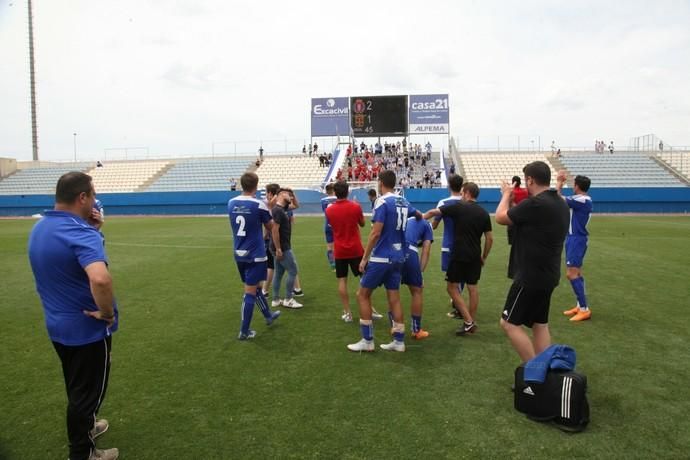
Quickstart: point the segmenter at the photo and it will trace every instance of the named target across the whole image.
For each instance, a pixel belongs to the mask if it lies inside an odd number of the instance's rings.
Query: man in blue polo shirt
[[[57,182],[54,210],[45,212],[45,216],[34,226],[29,238],[28,251],[38,293],[42,302],[48,334],[61,361],[68,399],[67,416],[70,460],[97,459],[117,459],[118,449],[98,450],[93,440],[108,429],[107,420],[96,420],[96,415],[104,399],[110,372],[111,335],[118,329],[118,312],[102,238],[99,232],[89,221],[94,207],[95,195],[91,177],[81,172],[71,172],[63,175]]]
[[[360,312],[360,326],[362,338],[359,342],[347,346],[350,351],[374,351],[371,297],[374,289],[383,284],[387,292],[389,310],[393,316],[393,341],[380,347],[385,350],[405,352],[404,325],[399,290],[401,279],[401,268],[406,256],[405,247],[405,233],[408,216],[415,216],[421,219],[421,213],[411,206],[405,198],[393,193],[396,183],[396,177],[393,171],[387,170],[380,174],[378,180],[380,196],[375,202],[372,220],[373,224],[359,269],[363,276],[360,282],[361,287],[358,293],[358,300]]]
[[[268,326],[280,315],[280,311],[271,312],[261,288],[261,283],[267,279],[267,257],[262,229],[270,234],[272,230],[272,224],[271,215],[265,202],[255,197],[259,180],[255,173],[247,172],[240,177],[240,184],[243,191],[241,195],[229,200],[227,207],[231,227],[233,235],[234,255],[238,270],[244,286],[241,315],[241,324],[238,340],[252,340],[256,335],[255,331],[250,329],[251,321],[255,304],[258,304]]]

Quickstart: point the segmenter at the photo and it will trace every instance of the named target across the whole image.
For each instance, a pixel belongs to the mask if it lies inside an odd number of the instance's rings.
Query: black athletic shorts
[[[519,283],[513,282],[507,296],[506,302],[502,314],[502,319],[514,325],[524,325],[531,328],[534,323],[544,324],[548,323],[549,312],[551,296],[554,288],[542,288],[536,289],[523,286]]]
[[[361,276],[361,272],[359,270],[359,265],[362,259],[360,256],[355,258],[343,259],[335,259],[336,278],[346,278],[348,274],[348,267],[349,267],[354,277]]]
[[[476,285],[480,278],[482,266],[481,263],[481,259],[474,261],[461,261],[451,260],[449,264],[448,269],[446,272],[446,281],[453,283],[463,283],[472,285]]]
[[[269,251],[268,244],[270,243],[266,243],[267,264],[267,269],[273,269],[275,268],[274,257],[270,250]]]

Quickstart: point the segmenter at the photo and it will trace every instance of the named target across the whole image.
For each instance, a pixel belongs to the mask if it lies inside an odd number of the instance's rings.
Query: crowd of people
[[[608,149],[609,153],[613,154],[615,149],[613,141],[610,141],[610,142],[607,148],[605,141],[601,140],[596,140],[595,143],[595,152],[598,153],[605,153],[605,150]]]
[[[370,190],[372,224],[364,247],[359,231],[366,226],[360,203],[349,199],[349,183],[343,179],[334,183],[322,205],[325,216],[324,231],[329,265],[334,269],[345,322],[353,322],[347,287],[348,273],[360,278],[357,295],[361,340],[347,345],[348,351],[374,352],[374,321],[385,317],[372,308],[371,294],[382,285],[385,289],[391,342],[379,345],[384,351],[405,352],[405,316],[399,293],[401,284],[407,284],[411,294],[410,317],[411,338],[420,341],[431,334],[421,326],[424,307],[424,279],[434,238],[432,230],[442,223],[441,266],[452,308],[448,315],[462,321],[456,332],[460,337],[478,333],[479,281],[494,244],[490,215],[476,201],[481,191],[477,185],[452,174],[448,179],[450,196],[440,201],[437,207],[422,213],[395,191],[399,180],[391,168],[377,173],[378,190]],[[96,439],[110,427],[106,419],[96,419],[108,386],[113,333],[117,332],[120,314],[114,295],[102,233],[103,215],[90,175],[72,171],[62,176],[57,183],[54,210],[47,212],[31,231],[28,252],[37,290],[43,306],[48,334],[61,362],[67,396],[67,428],[70,459],[117,459],[118,449],[96,449]],[[588,177],[576,176],[573,182],[574,195],[565,197],[561,194],[568,177],[564,171],[558,173],[556,191],[549,188],[551,172],[547,163],[536,161],[523,167],[524,189],[519,176],[501,184],[501,199],[495,215],[496,224],[509,226],[511,249],[509,275],[513,280],[500,316],[500,324],[521,362],[529,361],[550,346],[549,315],[551,296],[559,282],[562,250],[565,245],[567,273],[578,305],[563,312],[572,322],[591,319],[582,270],[588,236],[587,226],[592,208]],[[238,180],[243,193],[228,201],[228,213],[233,239],[233,254],[242,283],[239,340],[248,342],[257,336],[251,325],[255,305],[269,327],[281,316],[278,307],[297,309],[304,307],[294,299],[303,293],[299,284],[298,265],[292,247],[293,212],[300,204],[294,191],[269,183],[264,200],[257,196],[259,179],[256,173],[247,172]],[[272,302],[267,302],[272,277]],[[462,296],[466,287],[469,307]]]

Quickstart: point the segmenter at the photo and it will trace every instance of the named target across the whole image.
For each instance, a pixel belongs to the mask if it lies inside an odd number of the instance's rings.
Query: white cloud
[[[559,144],[589,146],[594,138],[614,139],[621,146],[632,136],[654,131],[670,144],[690,145],[690,59],[690,4],[682,1],[641,2],[493,1],[353,1],[346,5],[316,1],[292,2],[125,0],[115,3],[35,0],[39,144],[42,158],[72,158],[72,132],[78,132],[79,150],[82,156],[99,157],[106,148],[117,146],[147,146],[152,154],[209,154],[214,141],[237,140],[249,150],[260,139],[274,139],[278,146],[287,138],[300,143],[309,134],[309,101],[311,97],[377,94],[450,93],[452,132],[462,138],[503,136],[505,143],[529,139],[557,139]],[[31,158],[25,3],[0,0],[0,85],[4,94],[0,108],[0,156]]]

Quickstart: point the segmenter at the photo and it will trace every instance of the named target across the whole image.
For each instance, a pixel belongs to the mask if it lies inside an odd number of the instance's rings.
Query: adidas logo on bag
[[[523,393],[533,396],[535,395],[532,389],[528,385],[523,391]]]

